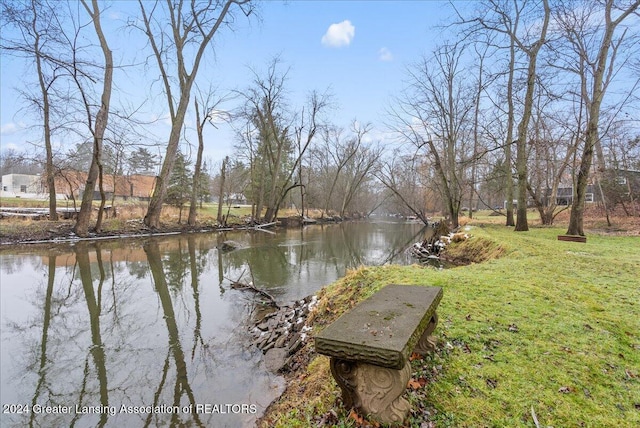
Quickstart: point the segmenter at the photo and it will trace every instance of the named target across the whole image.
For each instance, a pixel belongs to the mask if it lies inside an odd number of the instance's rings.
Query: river
[[[281,303],[301,299],[344,275],[347,269],[361,265],[405,264],[414,262],[403,250],[410,244],[422,239],[421,224],[385,222],[357,222],[292,229],[279,229],[274,233],[261,231],[216,233],[87,242],[2,249],[0,256],[0,373],[1,423],[3,427],[45,426],[110,427],[163,427],[170,426],[225,427],[252,426],[270,402],[284,390],[284,378],[266,371],[261,352],[252,345],[248,329],[256,308],[253,292],[231,289],[230,282],[235,280],[252,281]],[[233,239],[240,247],[230,252],[218,251],[221,242]]]

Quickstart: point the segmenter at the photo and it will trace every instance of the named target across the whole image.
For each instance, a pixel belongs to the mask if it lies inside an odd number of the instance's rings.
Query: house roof
[[[107,174],[103,176],[103,190],[108,193],[113,193],[117,196],[136,197],[150,197],[154,188],[156,177],[137,174],[126,176]],[[84,172],[72,170],[61,170],[56,175],[56,188],[66,193],[72,193],[77,194],[80,190],[84,190],[88,174]],[[98,182],[93,191],[99,190]]]

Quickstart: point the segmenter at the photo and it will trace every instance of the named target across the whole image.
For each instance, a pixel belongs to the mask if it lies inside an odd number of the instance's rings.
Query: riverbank
[[[90,230],[88,236],[81,238],[74,233],[75,219],[61,219],[57,221],[51,221],[42,216],[35,218],[15,216],[4,218],[0,217],[0,245],[15,245],[39,243],[53,243],[74,242],[80,240],[95,240],[168,235],[174,234],[254,229],[265,229],[277,224],[284,227],[301,227],[303,222],[297,211],[288,209],[281,210],[284,217],[279,217],[277,222],[261,224],[250,221],[251,206],[236,206],[225,211],[225,224],[219,224],[216,219],[217,209],[216,204],[206,204],[198,210],[197,223],[192,226],[186,224],[189,208],[183,209],[182,215],[176,207],[164,207],[159,228],[149,229],[143,221],[147,206],[138,202],[125,205],[119,205],[116,210],[109,212],[118,214],[105,215],[101,231]],[[340,222],[344,220],[337,216],[323,216],[321,210],[308,210],[310,217],[305,218],[305,222],[316,224]],[[43,201],[9,201],[10,206],[22,207],[25,202],[30,208],[37,207],[42,209]],[[3,199],[2,204],[8,204]]]
[[[563,228],[533,228],[527,233],[517,233],[498,225],[478,225],[471,228],[473,238],[450,250],[473,255],[490,241],[501,257],[474,264],[442,271],[414,266],[361,267],[319,292],[317,308],[309,317],[314,332],[318,332],[344,312],[386,284],[393,283],[434,285],[444,287],[444,297],[439,308],[440,323],[435,332],[438,342],[437,353],[422,360],[414,360],[407,394],[413,410],[406,425],[414,427],[541,426],[610,426],[631,427],[640,424],[640,300],[636,290],[640,263],[640,241],[634,236],[589,235],[587,244],[558,241],[556,236],[565,232]],[[327,358],[315,354],[311,342],[297,356],[302,368],[290,374],[287,390],[270,408],[259,424],[264,427],[377,426],[342,406],[339,389],[331,377]]]
[[[193,226],[186,225],[187,208],[183,210],[181,217],[177,208],[168,206],[163,209],[161,225],[158,229],[151,230],[144,225],[143,218],[146,211],[146,204],[137,202],[118,204],[116,217],[110,216],[104,218],[101,232],[90,232],[88,239],[108,239],[199,232],[210,232],[248,227],[244,219],[250,218],[251,206],[232,207],[224,211],[228,221],[228,226],[221,227],[216,220],[217,208],[216,204],[206,204],[198,210],[197,224]],[[0,219],[0,245],[15,245],[35,243],[46,243],[73,242],[79,239],[73,232],[74,220],[60,220],[55,222],[44,219],[28,219],[13,217]],[[588,235],[593,234],[611,236],[640,236],[640,217],[631,217],[622,212],[611,213],[612,225],[607,224],[602,211],[596,207],[589,207],[585,213],[585,229]],[[504,225],[505,217],[489,211],[474,212],[474,221],[484,224]],[[2,199],[3,206],[30,207],[43,207],[44,201],[8,200]],[[335,221],[335,217],[327,217],[319,210],[309,210],[309,215],[312,221],[322,222]],[[565,233],[569,213],[565,211],[556,216],[556,223],[559,228],[565,228],[560,234]],[[537,212],[530,210],[529,215],[530,224],[534,225],[540,221]],[[294,217],[299,214],[294,210],[285,210],[281,214],[286,217]],[[448,255],[464,263],[473,260],[465,260],[457,255]],[[459,219],[461,224],[466,224],[470,220],[464,216]],[[177,221],[182,217],[182,222]]]

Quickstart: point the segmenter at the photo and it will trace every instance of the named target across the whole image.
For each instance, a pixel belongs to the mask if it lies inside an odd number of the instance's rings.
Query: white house
[[[8,174],[2,176],[0,192],[0,197],[8,197],[31,199],[48,199],[48,193],[45,188],[40,175],[16,174]],[[56,195],[57,199],[64,199],[64,195]]]

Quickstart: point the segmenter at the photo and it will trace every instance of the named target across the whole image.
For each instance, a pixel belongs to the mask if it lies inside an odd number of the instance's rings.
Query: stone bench
[[[409,413],[410,405],[402,396],[411,377],[410,358],[412,352],[423,354],[435,350],[435,340],[430,335],[436,327],[438,319],[436,310],[443,293],[441,288],[392,284],[385,287],[344,314],[315,337],[315,348],[317,353],[329,356],[332,375],[341,389],[344,406],[355,408],[363,414],[371,416],[383,423],[401,424]]]

